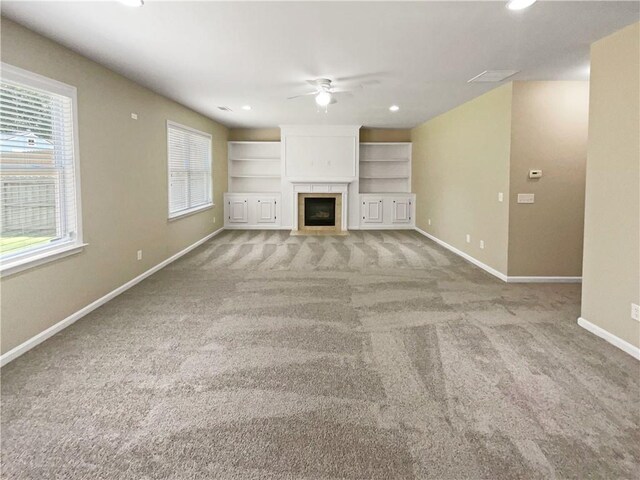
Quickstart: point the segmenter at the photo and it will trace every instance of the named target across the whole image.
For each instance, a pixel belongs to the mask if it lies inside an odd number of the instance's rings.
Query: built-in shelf
[[[411,191],[411,143],[373,143],[360,143],[359,167],[360,193],[407,193]]]
[[[228,192],[233,193],[252,193],[256,192],[271,193],[277,193],[281,191],[281,181],[280,142],[233,142],[228,142]]]

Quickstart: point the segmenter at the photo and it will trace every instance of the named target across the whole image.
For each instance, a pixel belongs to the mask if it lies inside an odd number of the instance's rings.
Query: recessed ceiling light
[[[534,4],[537,0],[509,0],[507,3],[507,8],[511,10],[521,10],[529,7]]]
[[[140,7],[144,5],[144,0],[119,0],[119,2],[127,6],[132,7]]]
[[[395,112],[399,111],[399,106],[397,105],[393,105],[389,107],[389,109],[391,112]]]
[[[246,111],[250,111],[251,110],[251,106],[249,105],[245,105],[241,107],[242,109]]]

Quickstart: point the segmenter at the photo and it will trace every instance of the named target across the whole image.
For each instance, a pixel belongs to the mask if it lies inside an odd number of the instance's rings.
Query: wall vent
[[[481,73],[470,79],[467,83],[484,82],[500,82],[514,75],[520,71],[514,70],[488,70]]]

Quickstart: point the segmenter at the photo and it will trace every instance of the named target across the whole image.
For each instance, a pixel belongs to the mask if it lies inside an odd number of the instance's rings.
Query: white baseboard
[[[640,360],[640,348],[637,347],[616,336],[596,325],[581,317],[577,321],[578,325],[599,337],[637,359]]]
[[[224,228],[226,230],[290,230],[293,228],[284,226],[264,225],[243,225],[237,224],[239,225],[225,225]]]
[[[28,340],[0,356],[0,367],[5,365],[54,335],[86,315],[132,287],[151,275],[173,262],[221,232],[225,229],[220,228],[148,270],[76,312],[59,322],[36,335]]]
[[[413,230],[416,228],[412,225],[395,224],[393,225],[382,225],[369,224],[365,225],[361,225],[357,227],[349,227],[349,230],[360,230],[364,231],[369,230]]]
[[[430,239],[447,249],[505,282],[510,283],[582,283],[582,277],[566,276],[508,276],[485,264],[480,261],[419,228],[417,226],[415,230]]]
[[[447,249],[463,258],[473,264],[495,276],[501,280],[507,282],[509,278],[504,274],[493,268],[481,262],[473,257],[458,249],[437,238],[421,229],[416,226],[415,230],[430,239]]]
[[[582,283],[582,277],[568,276],[507,276],[507,283]]]

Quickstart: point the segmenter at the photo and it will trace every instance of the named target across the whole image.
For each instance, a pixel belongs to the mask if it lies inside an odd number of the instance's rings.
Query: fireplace
[[[308,197],[304,199],[304,226],[327,227],[327,226],[334,227],[336,218],[335,212],[336,208],[336,198],[332,197]]]
[[[301,192],[297,194],[297,214],[298,220],[295,228],[293,234],[300,235],[308,234],[313,235],[320,235],[324,234],[333,235],[346,235],[347,231],[343,229],[343,193],[330,193],[320,192],[316,193],[308,192]]]

